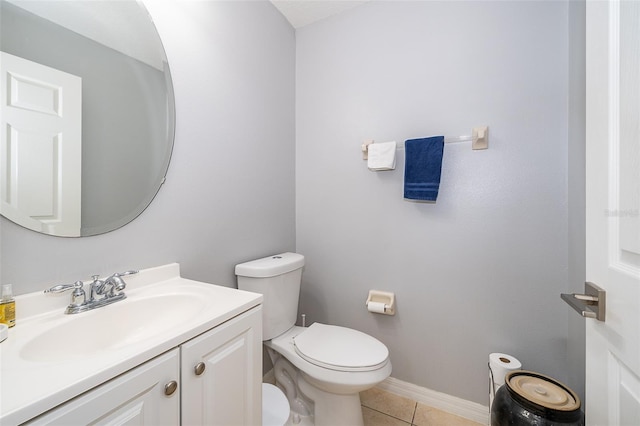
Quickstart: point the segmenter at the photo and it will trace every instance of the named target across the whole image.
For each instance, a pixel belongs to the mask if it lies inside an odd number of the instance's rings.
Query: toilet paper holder
[[[365,304],[370,312],[383,314],[388,315],[395,315],[395,294],[391,292],[388,292],[376,290],[370,290]]]

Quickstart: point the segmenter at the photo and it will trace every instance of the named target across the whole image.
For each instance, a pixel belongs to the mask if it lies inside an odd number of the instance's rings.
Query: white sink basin
[[[141,340],[154,338],[176,326],[188,321],[199,314],[205,306],[205,299],[196,293],[175,293],[135,298],[131,297],[115,303],[86,312],[66,316],[57,327],[32,337],[22,348],[20,355],[24,360],[48,362],[81,358],[110,349],[116,349]]]

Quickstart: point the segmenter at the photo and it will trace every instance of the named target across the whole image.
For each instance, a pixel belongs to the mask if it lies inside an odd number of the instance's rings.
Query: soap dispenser
[[[2,286],[0,301],[0,323],[4,323],[9,327],[15,326],[15,300],[12,293],[12,284],[6,284]]]

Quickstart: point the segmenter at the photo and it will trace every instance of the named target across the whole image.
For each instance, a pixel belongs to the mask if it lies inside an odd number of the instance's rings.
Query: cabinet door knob
[[[195,369],[194,367],[195,374],[199,376],[203,374],[206,368],[206,366],[204,362],[198,362],[200,363],[196,364]]]
[[[175,381],[171,381],[165,385],[164,390],[165,395],[169,396],[173,394],[177,389],[178,387],[178,383]]]

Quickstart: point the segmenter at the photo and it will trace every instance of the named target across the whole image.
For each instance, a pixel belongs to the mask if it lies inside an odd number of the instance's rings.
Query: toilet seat
[[[315,365],[332,370],[343,371],[370,371],[380,369],[388,360],[389,352],[384,344],[373,337],[359,331],[343,327],[314,323],[304,331],[293,338],[293,345],[297,354],[302,358]]]

